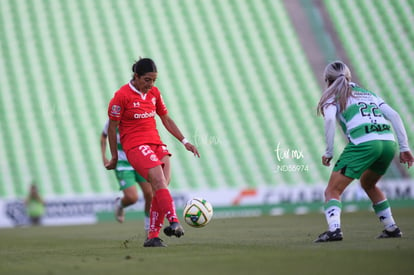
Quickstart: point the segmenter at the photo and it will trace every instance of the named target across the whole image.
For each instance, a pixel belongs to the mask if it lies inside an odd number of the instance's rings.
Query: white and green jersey
[[[339,105],[333,98],[327,101],[327,103],[324,107],[325,135],[326,143],[326,148],[324,156],[329,157],[333,156],[335,129],[335,121],[338,120],[349,141],[356,145],[365,142],[375,140],[388,140],[395,141],[394,135],[391,129],[391,125],[396,134],[401,152],[409,151],[408,139],[405,128],[398,113],[388,105],[377,95],[358,86],[353,83],[350,83],[353,95],[348,100],[345,110],[341,111]]]
[[[362,88],[352,84],[352,95],[348,100],[345,111],[337,112],[337,118],[345,134],[352,143],[356,145],[365,142],[375,140],[395,140],[389,121],[385,117],[380,108],[381,104],[385,104],[384,100],[379,97],[375,94]]]
[[[118,160],[116,169],[117,171],[130,170],[134,170],[133,168],[128,161],[125,153],[120,142],[120,137],[118,129],[117,130],[117,140],[118,156]],[[108,137],[109,120],[107,120],[103,130],[103,134]]]

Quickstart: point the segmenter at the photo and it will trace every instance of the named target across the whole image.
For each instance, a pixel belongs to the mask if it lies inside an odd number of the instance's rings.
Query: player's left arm
[[[183,135],[178,127],[172,119],[168,114],[164,114],[166,115],[161,115],[160,118],[165,128],[176,138],[181,142],[183,143],[186,149],[194,154],[195,156],[200,157],[200,155],[196,147],[185,139],[184,135]]]
[[[400,116],[394,109],[385,103],[383,103],[379,105],[380,109],[385,118],[390,121],[392,125],[397,136],[398,141],[400,149],[400,153],[401,152],[409,151],[408,139],[406,131]]]
[[[399,114],[391,107],[385,103],[379,105],[381,111],[386,119],[390,121],[396,133],[400,149],[400,163],[406,163],[409,169],[413,165],[414,161],[414,157],[411,152],[409,147],[407,134],[401,118]]]

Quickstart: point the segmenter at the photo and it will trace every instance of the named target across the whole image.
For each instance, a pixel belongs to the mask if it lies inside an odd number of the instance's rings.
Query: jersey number
[[[154,153],[150,146],[146,145],[142,145],[137,148],[142,152],[142,153],[145,157],[146,156],[150,154],[153,154]]]
[[[359,102],[358,105],[360,108],[361,115],[365,117],[365,116],[369,116],[373,115],[375,117],[381,117],[382,115],[378,107],[375,103],[372,103],[368,104],[364,102]]]

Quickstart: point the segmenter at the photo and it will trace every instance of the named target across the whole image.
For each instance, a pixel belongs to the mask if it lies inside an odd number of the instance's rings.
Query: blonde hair
[[[340,109],[339,111],[343,111],[346,107],[347,101],[350,96],[352,96],[352,90],[349,83],[351,80],[351,73],[349,69],[346,64],[341,61],[334,61],[326,66],[324,73],[324,78],[327,85],[327,89],[325,89],[318,104],[317,109],[317,114],[324,116],[324,112],[323,110],[327,105],[332,104],[338,104]],[[328,100],[333,98],[335,100],[332,102],[328,102]]]

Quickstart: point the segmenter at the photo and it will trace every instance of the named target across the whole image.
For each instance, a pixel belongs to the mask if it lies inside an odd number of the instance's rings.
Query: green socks
[[[373,206],[375,212],[380,221],[383,225],[385,230],[391,231],[396,230],[397,226],[393,218],[390,206],[388,201],[384,199],[384,201],[378,203],[374,205]]]
[[[339,228],[340,228],[341,224],[340,217],[341,213],[342,205],[341,201],[334,199],[332,199],[327,202],[326,203],[324,207],[326,220],[328,224],[329,230],[330,231],[332,232]]]

